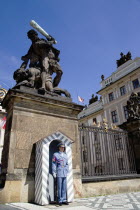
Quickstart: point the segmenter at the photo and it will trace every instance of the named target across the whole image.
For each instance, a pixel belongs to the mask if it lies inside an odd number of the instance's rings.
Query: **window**
[[[126,106],[124,106],[123,109],[124,109],[124,113],[125,119],[128,119],[128,111]]]
[[[118,122],[117,113],[116,109],[115,111],[112,111],[111,113],[112,119],[113,124],[114,123]]]
[[[101,154],[100,153],[96,153],[96,160],[101,160]]]
[[[96,153],[96,160],[101,160],[101,154]]]
[[[112,91],[110,94],[109,92],[109,101],[113,101],[114,99],[114,95]]]
[[[95,150],[96,160],[101,160],[101,150],[100,143],[96,143],[98,144],[95,144]]]
[[[98,142],[97,133],[96,131],[94,134],[94,141],[97,142]]]
[[[93,118],[93,124],[97,124],[97,119],[95,118]]]
[[[135,89],[139,87],[140,87],[139,81],[140,80],[136,79],[132,81],[133,87]]]
[[[121,96],[126,94],[126,90],[125,86],[121,86],[123,87],[120,87],[120,90]]]
[[[118,158],[118,162],[119,170],[123,170],[124,168],[124,162],[123,158]]]
[[[115,137],[115,142],[116,150],[122,150],[123,148],[122,140],[120,136],[118,135],[113,136]]]
[[[100,165],[99,165],[95,167],[95,173],[103,173],[103,167]]]
[[[101,152],[100,144],[95,144],[95,150],[96,154],[102,153]]]

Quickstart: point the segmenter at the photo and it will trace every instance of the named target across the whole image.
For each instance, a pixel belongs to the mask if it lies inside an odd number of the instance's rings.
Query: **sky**
[[[15,83],[13,76],[14,71],[19,68],[22,62],[20,57],[26,54],[32,42],[27,37],[27,31],[33,28],[29,24],[31,20],[35,20],[39,25],[57,40],[56,48],[60,50],[60,64],[63,70],[63,75],[59,87],[66,89],[71,93],[73,102],[78,103],[77,97],[78,95],[84,98],[84,105],[88,105],[91,95],[96,93],[100,89],[101,75],[104,74],[105,78],[111,75],[117,69],[116,62],[120,57],[122,51],[125,55],[129,50],[132,54],[132,60],[136,57],[140,57],[140,0],[7,0],[1,1],[0,24],[1,31],[0,38],[0,86],[7,89],[14,87]],[[43,38],[43,36],[39,33],[39,37]]]

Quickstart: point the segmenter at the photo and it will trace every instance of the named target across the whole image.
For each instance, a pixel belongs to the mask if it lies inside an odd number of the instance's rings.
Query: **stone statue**
[[[128,120],[136,119],[140,119],[140,92],[138,93],[132,93],[128,101],[127,100],[127,105],[128,115],[128,117],[129,115]]]
[[[127,61],[132,59],[132,57],[131,52],[128,52],[126,56],[126,59]]]
[[[118,68],[120,66],[129,60],[133,59],[130,57],[132,57],[130,52],[129,52],[125,55],[121,52],[120,54],[121,58],[120,59],[116,61],[117,65]]]
[[[103,82],[104,80],[104,75],[101,75],[101,78]]]
[[[90,100],[89,101],[89,105],[97,101],[98,101],[98,96],[96,94],[95,98],[93,93],[92,96]]]
[[[58,85],[60,82],[63,72],[59,64],[59,57],[60,51],[53,47],[53,44],[56,44],[56,42],[52,36],[48,35],[46,40],[38,37],[38,33],[34,30],[33,29],[28,31],[27,35],[29,39],[30,39],[32,43],[26,55],[22,56],[21,58],[23,62],[20,67],[20,68],[15,71],[13,76],[17,83],[15,87],[19,87],[21,85],[37,89],[39,94],[45,94],[45,92],[50,93],[48,92],[53,93],[53,92],[59,95],[63,94],[67,97],[71,97],[69,92],[65,90],[59,88]],[[54,73],[55,75],[54,79],[51,78]],[[27,68],[28,62],[29,64],[29,68]]]
[[[63,73],[58,63],[59,59],[59,57],[58,57],[60,52],[51,45],[55,43],[54,42],[53,40],[49,40],[41,39],[39,38],[37,32],[34,30],[29,30],[27,34],[29,39],[32,41],[32,44],[28,52],[25,56],[22,56],[22,60],[26,62],[26,61],[30,60],[30,64],[29,67],[40,67],[41,71],[41,77],[42,81],[41,90],[44,92],[45,89],[46,75],[51,73],[54,72],[56,73],[56,77],[54,79],[53,83],[54,87],[58,86],[59,83],[61,79],[62,73]]]

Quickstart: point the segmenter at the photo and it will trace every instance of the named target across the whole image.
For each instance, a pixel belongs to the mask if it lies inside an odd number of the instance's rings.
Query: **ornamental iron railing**
[[[80,125],[79,128],[80,135],[81,157],[81,166],[82,178],[93,178],[107,176],[125,175],[136,174],[135,157],[134,159],[133,145],[130,139],[128,139],[128,135],[127,132],[122,131],[118,130],[107,129],[90,126],[86,126]]]

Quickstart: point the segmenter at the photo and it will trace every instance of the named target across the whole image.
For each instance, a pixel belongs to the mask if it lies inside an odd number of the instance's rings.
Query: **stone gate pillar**
[[[127,122],[126,122],[119,126],[122,129],[126,130],[128,133],[129,138],[133,145],[133,147],[135,159],[137,173],[140,174],[140,93],[132,93],[128,101],[127,102],[127,107],[129,118],[128,116]]]
[[[129,140],[130,140],[133,146],[135,160],[136,168],[137,173],[140,174],[140,120],[136,119],[135,120],[129,121],[129,120],[121,125],[119,127],[127,131],[128,133]]]
[[[81,176],[80,169],[80,148],[79,141],[78,122],[77,115],[84,107],[77,104],[72,103],[71,99],[60,96],[43,95],[39,95],[29,88],[25,88],[21,86],[19,90],[17,89],[13,89],[9,90],[3,102],[3,106],[7,112],[7,124],[2,157],[2,174],[1,179],[3,182],[3,190],[0,191],[0,203],[9,202],[29,202],[34,201],[35,183],[34,184],[35,168],[35,144],[40,140],[52,134],[57,132],[64,133],[67,137],[73,141],[72,152],[73,179],[74,187],[74,197],[80,196],[82,192]],[[78,184],[78,188],[76,187]]]

